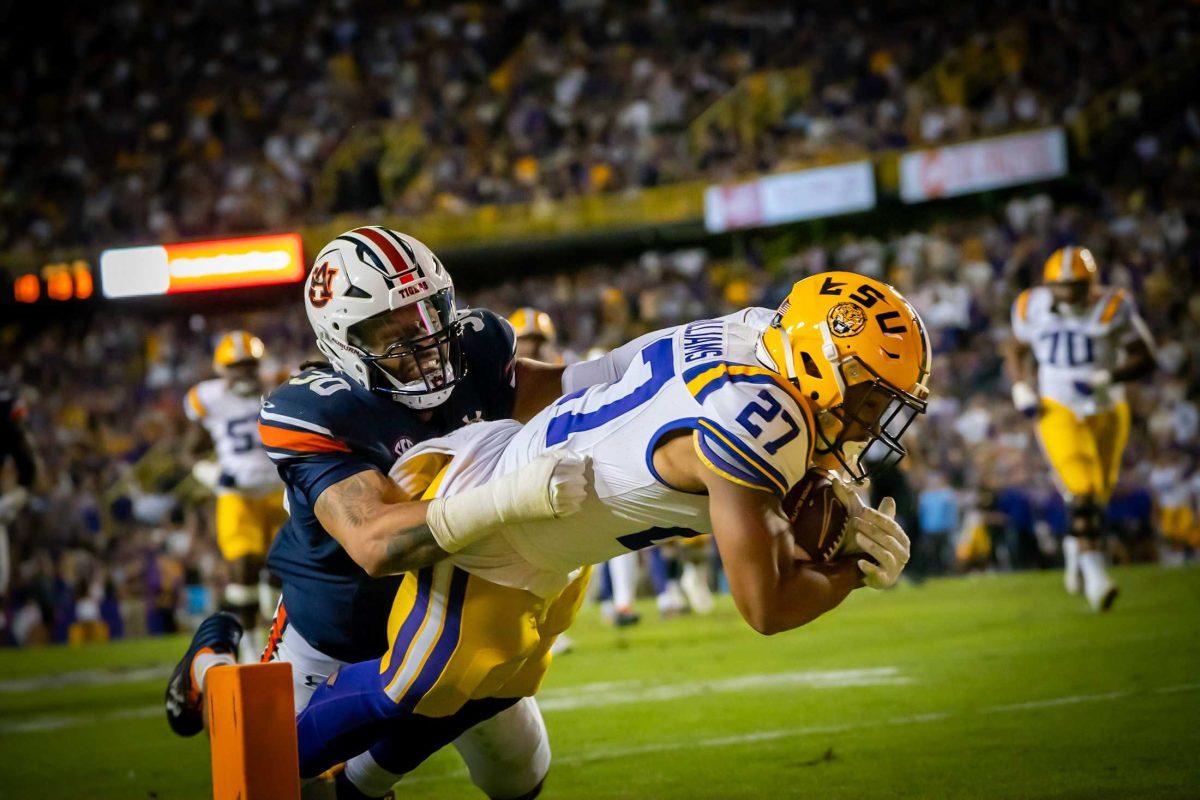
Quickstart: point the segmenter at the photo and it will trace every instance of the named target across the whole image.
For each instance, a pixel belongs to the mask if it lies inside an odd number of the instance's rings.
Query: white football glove
[[[1111,371],[1099,368],[1092,371],[1087,378],[1087,382],[1093,391],[1103,391],[1111,387],[1113,380]]]
[[[1031,417],[1035,415],[1040,405],[1038,395],[1030,385],[1024,381],[1020,381],[1012,384],[1012,399],[1016,410],[1025,415]]]
[[[867,507],[862,509],[861,513],[848,521],[849,536],[863,552],[873,557],[877,563],[861,558],[857,564],[864,577],[864,585],[874,589],[887,589],[895,584],[909,559],[910,553],[910,542],[901,525],[894,519],[896,508],[894,499],[886,496],[880,503],[878,509]]]
[[[457,552],[503,526],[566,517],[578,511],[587,497],[589,458],[562,449],[542,454],[518,470],[457,494],[431,501],[426,514],[427,524],[440,547],[448,553]]]
[[[563,451],[557,451],[557,460],[554,464],[550,478],[549,499],[554,518],[566,517],[578,513],[587,497],[587,488],[590,482],[588,473],[591,463],[591,457]]]

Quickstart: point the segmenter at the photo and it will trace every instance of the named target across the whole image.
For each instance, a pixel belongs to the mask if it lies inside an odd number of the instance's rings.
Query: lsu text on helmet
[[[832,271],[803,279],[794,285],[759,340],[759,359],[789,380],[817,414],[817,454],[830,453],[855,480],[863,480],[874,469],[897,462],[907,453],[900,440],[916,416],[926,410],[931,351],[924,325],[913,307],[890,285],[852,272]]]
[[[461,324],[457,319],[453,282],[448,272],[429,248],[411,236],[379,226],[365,226],[346,231],[326,245],[317,256],[304,288],[306,310],[320,349],[335,369],[371,391],[389,395],[404,405],[418,410],[433,408],[446,401],[465,373],[461,344]]]

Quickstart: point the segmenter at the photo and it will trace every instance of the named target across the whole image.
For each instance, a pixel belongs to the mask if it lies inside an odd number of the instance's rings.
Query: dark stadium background
[[[1169,548],[1193,554],[1200,541],[1167,546],[1159,531],[1153,470],[1200,493],[1200,246],[1200,96],[1196,91],[1200,6],[1187,2],[1092,3],[618,3],[224,2],[0,3],[8,31],[0,50],[0,378],[20,387],[44,469],[32,505],[10,525],[13,584],[3,603],[2,646],[65,642],[80,621],[100,619],[112,639],[183,629],[209,606],[225,577],[211,533],[210,505],[177,456],[184,429],[182,392],[207,374],[216,335],[237,326],[261,335],[279,377],[315,353],[297,284],[163,297],[105,299],[99,269],[101,253],[111,248],[299,231],[308,260],[336,233],[355,224],[384,224],[423,239],[455,277],[461,302],[502,312],[532,305],[552,315],[563,355],[578,358],[660,327],[780,300],[793,281],[826,268],[850,269],[891,281],[922,311],[935,345],[934,403],[913,434],[913,456],[875,487],[896,495],[915,544],[912,576],[1055,567],[1066,516],[1029,427],[1012,408],[998,352],[1015,294],[1038,280],[1044,258],[1063,244],[1085,244],[1097,255],[1105,282],[1131,290],[1158,343],[1159,373],[1131,392],[1134,425],[1120,486],[1107,512],[1116,562],[1154,562]],[[715,233],[704,225],[707,187],[859,161],[870,162],[876,198],[869,210]],[[1049,132],[1067,144],[1067,171],[945,199],[902,200],[900,163],[905,153],[1022,132]],[[987,529],[989,546],[966,548],[974,525]]]

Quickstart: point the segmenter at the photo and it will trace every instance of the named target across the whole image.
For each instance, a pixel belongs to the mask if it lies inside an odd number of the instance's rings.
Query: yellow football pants
[[[1187,506],[1163,508],[1159,510],[1159,530],[1165,538],[1176,543],[1196,545],[1200,539],[1197,535],[1197,522],[1191,508]]]
[[[451,716],[469,700],[534,696],[551,662],[550,649],[558,635],[569,627],[584,599],[590,568],[584,569],[557,597],[545,600],[527,591],[501,586],[468,573],[445,561],[405,577],[397,594],[389,620],[389,650],[379,664],[389,698],[416,713],[432,717]]]
[[[1080,418],[1062,404],[1043,398],[1041,415],[1037,425],[1038,436],[1049,463],[1056,474],[1061,488],[1071,497],[1090,496],[1102,504],[1108,501],[1116,485],[1122,456],[1129,435],[1130,417],[1128,405],[1122,402],[1105,412]]]
[[[284,509],[282,491],[259,497],[250,497],[230,492],[218,494],[216,501],[216,529],[218,545],[223,557],[230,562],[248,556],[264,557],[276,533],[288,516]]]
[[[393,701],[420,715],[442,718],[456,713],[469,700],[534,696],[551,662],[550,650],[557,636],[571,625],[583,601],[592,568],[584,567],[558,596],[546,599],[527,591],[495,584],[443,561],[405,576],[396,594],[388,624],[389,649],[379,664],[387,694]],[[434,457],[427,464],[411,465],[407,490],[421,493],[426,500],[435,496],[449,459]]]

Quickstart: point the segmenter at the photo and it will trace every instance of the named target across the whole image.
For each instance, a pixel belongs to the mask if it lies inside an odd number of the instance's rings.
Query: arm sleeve
[[[645,334],[625,344],[598,358],[570,365],[563,370],[562,384],[564,394],[569,394],[594,385],[614,382],[621,378],[641,350],[650,343],[662,337],[672,335],[681,325]]]
[[[564,394],[569,394],[592,385],[614,382],[622,377],[639,352],[647,345],[660,338],[671,335],[684,326],[680,325],[654,331],[643,335],[598,358],[566,366],[562,380]],[[769,324],[775,312],[770,309],[759,307],[750,307],[716,319],[747,325],[761,331]]]

